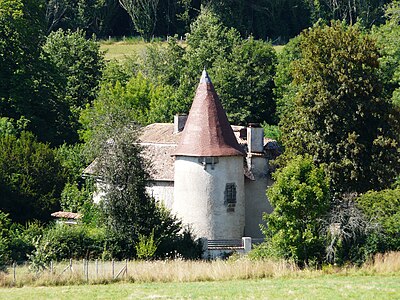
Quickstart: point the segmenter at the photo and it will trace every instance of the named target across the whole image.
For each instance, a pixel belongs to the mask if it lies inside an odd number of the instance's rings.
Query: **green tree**
[[[46,0],[46,32],[48,34],[59,29],[67,30],[68,29],[75,31],[78,29],[84,30],[89,37],[92,34],[96,34],[97,36],[104,37],[112,33],[113,28],[119,17],[121,17],[121,13],[118,0]]]
[[[102,75],[101,71],[104,65],[103,55],[100,50],[100,45],[95,41],[94,37],[91,39],[86,39],[83,30],[78,30],[74,32],[69,30],[65,31],[61,29],[53,32],[46,38],[46,42],[43,47],[44,51],[56,67],[60,75],[63,79],[63,86],[65,86],[65,94],[62,96],[72,109],[76,109],[84,107],[87,103],[91,103],[96,98],[96,91]]]
[[[398,46],[400,42],[400,29],[399,22],[400,16],[399,12],[400,8],[400,3],[397,1],[393,1],[386,9],[386,16],[387,20],[386,23],[380,26],[374,26],[372,29],[372,36],[377,40],[377,44],[379,47],[380,55],[379,62],[383,72],[382,73],[386,90],[391,96],[394,104],[400,107],[400,50]]]
[[[159,0],[119,0],[121,5],[127,12],[131,18],[135,29],[139,34],[148,40],[153,35],[155,27],[157,20],[157,9]]]
[[[275,53],[270,44],[252,39],[243,40],[237,30],[224,26],[218,16],[209,8],[203,7],[201,13],[191,27],[191,31],[187,38],[187,48],[180,63],[173,63],[174,68],[166,71],[167,67],[156,67],[159,69],[146,73],[157,74],[160,79],[174,85],[179,77],[179,84],[174,97],[177,101],[174,107],[176,112],[183,113],[188,111],[193,99],[194,93],[197,86],[200,72],[206,66],[231,122],[242,124],[248,122],[261,122],[266,121],[270,123],[275,123],[275,107],[273,99],[273,75],[275,71],[276,58]],[[181,51],[178,45],[167,53],[167,57],[178,58]],[[156,53],[151,57],[163,57]]]
[[[69,106],[72,117],[69,122],[74,131],[78,131],[78,122],[80,111],[88,104],[92,103],[96,96],[102,73],[101,71],[104,65],[103,54],[101,53],[99,44],[93,38],[88,41],[85,37],[85,33],[81,30],[74,32],[60,29],[56,32],[52,32],[47,38],[43,48],[44,52],[58,71],[62,88],[57,95]]]
[[[230,57],[226,58],[219,57],[213,70],[215,74],[213,78],[219,96],[231,122],[235,124],[241,124],[246,125],[250,122],[267,122],[270,124],[276,124],[275,113],[275,101],[273,93],[274,84],[273,77],[275,73],[276,59],[275,52],[271,44],[261,41],[256,41],[252,38],[243,41],[238,45],[234,46]]]
[[[30,132],[22,132],[19,138],[12,135],[0,138],[0,147],[2,150],[0,154],[0,208],[3,212],[8,213],[13,221],[23,223],[29,220],[38,219],[36,220],[46,221],[50,219],[50,214],[59,208],[59,200],[62,189],[65,183],[65,179],[63,175],[62,168],[53,151],[48,144],[37,142],[36,138]]]
[[[141,146],[137,144],[136,131],[127,126],[114,132],[113,139],[108,142],[106,147],[97,160],[96,173],[100,176],[102,184],[101,189],[106,193],[101,203],[110,235],[110,239],[115,245],[119,245],[120,249],[111,248],[112,256],[117,255],[121,257],[131,257],[135,255],[135,246],[139,241],[141,236],[152,237],[159,242],[155,256],[164,256],[169,252],[176,249],[176,241],[180,239],[181,222],[171,215],[169,211],[157,204],[153,198],[149,196],[146,190],[150,179],[148,171],[149,163],[143,158]],[[190,244],[194,246],[193,239]]]
[[[286,115],[290,113],[293,108],[293,99],[298,89],[296,85],[292,83],[293,81],[293,77],[292,73],[293,69],[293,62],[301,58],[301,52],[300,45],[301,35],[299,35],[290,40],[284,47],[282,51],[277,55],[278,61],[276,68],[276,72],[274,78],[275,87],[274,92],[275,97],[276,101],[276,110],[277,118],[279,119]]]
[[[398,173],[400,166],[399,161],[400,157],[398,128],[400,119],[397,111],[383,93],[378,60],[378,51],[372,39],[361,33],[357,26],[347,26],[339,22],[333,22],[331,26],[317,25],[302,34],[300,45],[302,57],[293,64],[293,83],[297,86],[298,90],[293,99],[294,106],[291,113],[281,119],[282,139],[286,150],[284,159],[300,154],[310,154],[318,164],[324,163],[332,181],[332,188],[337,192],[364,192],[370,189],[381,189],[391,184]]]
[[[266,241],[270,254],[280,257],[293,259],[300,264],[314,262],[312,261],[322,262],[325,254],[325,236],[322,231],[324,224],[323,219],[328,212],[330,204],[329,179],[322,166],[318,167],[314,164],[311,157],[307,157],[297,156],[287,164],[287,166],[277,171],[274,175],[275,183],[267,192],[268,198],[274,209],[272,213],[264,216],[267,224],[263,231],[266,236]]]
[[[69,117],[68,108],[59,98],[60,83],[54,66],[45,58],[41,56],[41,48],[43,40],[44,24],[44,1],[18,0],[14,1],[2,0],[0,6],[0,116],[18,120],[23,117],[28,120],[27,130],[34,132],[40,140],[58,144],[70,139],[72,135],[68,121]]]

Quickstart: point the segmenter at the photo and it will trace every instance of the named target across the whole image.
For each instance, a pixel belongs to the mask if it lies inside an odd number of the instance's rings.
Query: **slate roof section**
[[[182,136],[175,153],[175,156],[193,156],[197,157],[212,156],[241,156],[245,155],[243,149],[238,143],[236,138],[228,121],[227,117],[212,83],[206,71],[204,70],[194,98]]]

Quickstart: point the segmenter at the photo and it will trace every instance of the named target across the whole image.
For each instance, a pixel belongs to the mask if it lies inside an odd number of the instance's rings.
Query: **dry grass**
[[[48,270],[38,273],[30,272],[27,266],[17,266],[16,271],[16,279],[14,283],[12,268],[7,274],[0,274],[0,286],[7,287],[18,286],[47,286],[85,284],[96,284],[109,283],[118,281],[146,283],[153,282],[185,282],[218,281],[271,278],[313,278],[318,276],[330,274],[341,275],[381,275],[400,274],[400,251],[384,254],[380,254],[360,268],[352,266],[343,268],[330,266],[317,270],[312,268],[300,269],[294,264],[284,261],[274,261],[270,260],[254,261],[243,257],[235,260],[197,261],[170,260],[162,261],[131,261],[127,263],[128,270],[127,274],[122,273],[117,279],[112,279],[112,262],[98,262],[98,269],[92,260],[88,268],[89,272],[87,278],[84,272],[82,261],[74,261],[72,271],[68,267],[69,262],[55,263],[52,274]],[[125,266],[125,262],[115,262],[114,275],[118,274]]]

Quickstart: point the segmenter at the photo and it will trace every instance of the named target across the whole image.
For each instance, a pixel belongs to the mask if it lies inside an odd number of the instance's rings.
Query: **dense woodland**
[[[361,263],[374,253],[400,250],[400,6],[397,2],[294,1],[221,1],[95,0],[89,1],[47,0],[0,0],[0,268],[13,261],[29,261],[34,269],[46,268],[50,260],[72,258],[162,258],[175,255],[191,258],[199,257],[201,246],[171,213],[156,203],[145,191],[151,165],[142,157],[140,148],[135,144],[137,128],[155,122],[171,122],[175,113],[188,113],[201,70],[206,67],[232,124],[262,123],[267,135],[280,143],[284,152],[275,162],[274,185],[266,191],[275,211],[266,217],[265,242],[251,254],[255,257],[279,257],[296,261],[299,265]],[[145,40],[170,35],[167,42],[148,42],[145,52],[120,61],[104,59],[98,40],[105,37],[141,35]],[[82,177],[82,170],[98,156],[96,171],[110,187],[101,205],[93,205],[94,178]],[[50,213],[59,210],[78,212],[84,215],[80,226],[64,226],[52,223]],[[282,51],[277,52],[272,43],[287,42]]]

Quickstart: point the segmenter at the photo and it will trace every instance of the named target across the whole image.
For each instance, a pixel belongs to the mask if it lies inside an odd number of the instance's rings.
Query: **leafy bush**
[[[89,183],[86,185],[85,183],[80,189],[76,182],[74,183],[67,183],[63,190],[61,194],[61,208],[65,211],[74,212],[78,212],[82,210],[86,202],[91,202],[93,193],[93,185]]]
[[[380,191],[370,191],[362,195],[356,199],[358,205],[366,215],[378,225],[377,229],[372,234],[367,237],[366,243],[363,250],[367,256],[377,252],[400,251],[400,188],[395,189],[388,189]]]
[[[148,237],[147,237],[143,235],[139,235],[138,241],[135,247],[136,248],[137,258],[140,259],[149,259],[153,258],[158,246],[158,241],[154,239],[154,229]]]
[[[46,230],[43,234],[43,236],[38,237],[35,242],[35,249],[33,253],[29,258],[32,263],[40,268],[46,265],[51,260],[91,258],[95,258],[100,257],[104,249],[105,235],[105,230],[102,228],[93,228],[82,225],[78,225],[70,226],[62,223],[58,223]]]
[[[274,209],[273,213],[263,216],[268,225],[263,230],[267,240],[267,255],[289,259],[293,259],[300,264],[304,263],[308,264],[313,261],[322,262],[324,257],[325,236],[321,233],[323,226],[323,218],[328,212],[330,200],[329,184],[329,180],[323,168],[315,166],[311,158],[299,156],[289,162],[286,167],[278,171],[274,175],[276,182],[267,192],[270,201]]]

